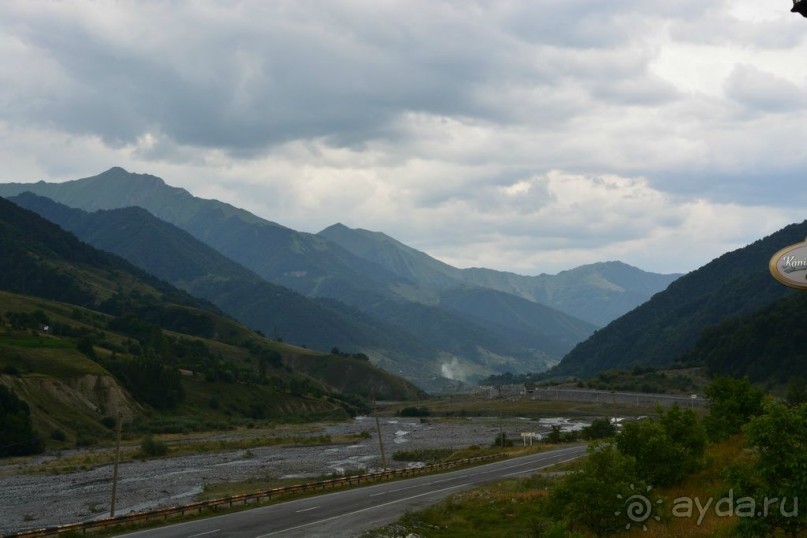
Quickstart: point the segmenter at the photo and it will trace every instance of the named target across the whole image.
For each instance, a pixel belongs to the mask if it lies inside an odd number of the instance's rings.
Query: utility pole
[[[372,400],[373,402],[373,412],[374,410],[376,428],[379,445],[380,453],[382,462],[382,466],[385,471],[387,467],[383,443],[382,434],[380,426],[380,423],[376,406],[375,393],[373,392]]]
[[[503,429],[502,408],[503,404],[502,397],[502,386],[500,385],[498,386],[499,398],[499,422],[500,432],[499,437],[502,449],[505,447],[505,441]]]
[[[376,413],[375,419],[380,451],[382,463],[382,467],[386,470],[387,467],[381,432],[378,415]]]
[[[112,489],[110,509],[110,517],[115,517],[116,494],[118,474],[118,470],[120,455],[120,451],[122,432],[122,415],[121,411],[118,411],[117,428],[117,434],[116,449],[113,470]]]

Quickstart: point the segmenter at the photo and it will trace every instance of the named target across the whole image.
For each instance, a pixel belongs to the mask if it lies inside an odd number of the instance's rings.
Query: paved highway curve
[[[456,492],[493,481],[521,476],[528,476],[544,468],[580,457],[586,450],[586,445],[575,445],[528,456],[503,460],[467,469],[356,488],[260,507],[255,509],[123,535],[129,538],[267,538],[271,537],[298,538],[328,537],[333,538],[350,538],[369,530],[394,522],[406,511],[426,507]]]

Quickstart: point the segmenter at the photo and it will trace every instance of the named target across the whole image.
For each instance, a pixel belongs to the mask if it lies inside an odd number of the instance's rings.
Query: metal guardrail
[[[236,495],[184,505],[108,518],[22,531],[10,534],[0,535],[0,538],[29,538],[47,536],[54,536],[73,531],[80,531],[85,534],[87,530],[109,527],[160,518],[167,520],[170,515],[183,515],[196,511],[200,513],[206,509],[227,505],[231,508],[236,502],[246,505],[251,502],[259,503],[261,500],[301,492],[334,489],[345,486],[409,476],[496,459],[504,456],[504,454],[491,455],[403,469],[399,469],[338,478],[277,488],[254,493]]]

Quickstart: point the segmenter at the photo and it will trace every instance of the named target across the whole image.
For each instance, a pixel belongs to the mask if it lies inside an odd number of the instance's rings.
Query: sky
[[[723,253],[745,245],[807,215],[807,19],[789,12],[790,0],[420,0],[84,1],[2,0],[0,14],[0,182],[62,181],[96,175],[114,166],[157,176],[200,197],[219,199],[296,230],[315,232],[335,223],[383,232],[457,267],[485,267],[527,274],[552,273],[597,261],[620,260],[646,270],[667,273],[691,271]]]

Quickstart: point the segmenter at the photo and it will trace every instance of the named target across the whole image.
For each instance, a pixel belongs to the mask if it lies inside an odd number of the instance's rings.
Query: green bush
[[[76,447],[85,447],[94,445],[98,443],[98,438],[90,433],[82,432],[78,432],[75,443]]]
[[[514,445],[513,441],[507,438],[506,433],[502,432],[503,433],[498,434],[495,439],[491,446],[494,447],[511,447]]]
[[[637,475],[651,484],[666,487],[680,482],[687,476],[700,468],[707,440],[706,430],[694,410],[682,410],[676,405],[661,412],[657,421],[646,419],[636,422],[625,423],[622,431],[616,438],[616,445],[621,453],[632,457],[635,462]]]
[[[603,438],[613,437],[617,433],[616,428],[609,418],[599,418],[592,421],[591,425],[582,429],[582,437],[588,440],[605,439]]]
[[[155,440],[150,434],[149,436],[144,437],[141,443],[140,452],[143,457],[158,457],[166,455],[168,452],[168,447],[165,443]]]
[[[426,407],[406,407],[400,410],[397,416],[404,417],[426,417],[430,416],[430,410]]]
[[[2,372],[3,374],[15,376],[20,376],[21,374],[20,370],[16,367],[12,365],[8,365],[3,367]]]
[[[743,425],[750,421],[753,417],[761,415],[763,411],[764,392],[752,385],[748,379],[737,379],[726,376],[717,376],[705,391],[705,395],[710,404],[708,413],[704,419],[704,424],[710,439],[715,441],[727,438],[730,435],[740,432]]]
[[[33,454],[42,452],[44,448],[42,441],[33,430],[29,406],[12,391],[7,389],[4,385],[0,385],[0,456],[13,456]]]
[[[106,416],[101,419],[101,424],[104,426],[109,429],[115,429],[117,424],[117,422],[115,418],[108,416]]]
[[[558,521],[566,520],[576,526],[581,525],[589,529],[598,536],[608,536],[616,533],[625,528],[624,500],[632,495],[634,491],[647,492],[645,484],[638,480],[635,469],[635,462],[632,458],[621,453],[611,444],[589,446],[588,457],[583,460],[580,468],[567,474],[555,488],[551,488],[547,506],[548,513]]]

